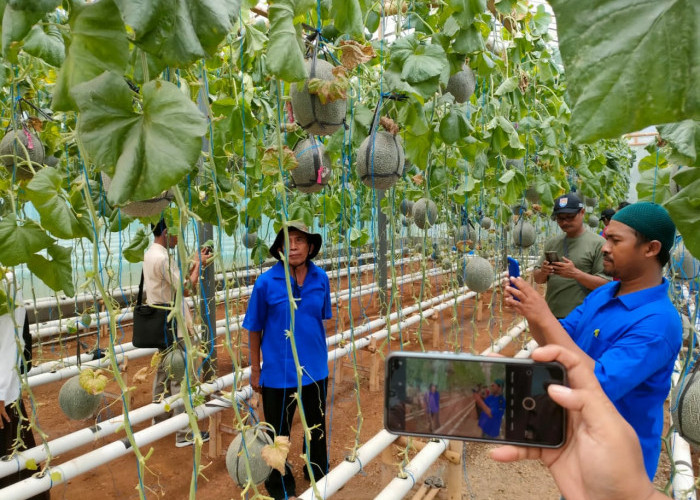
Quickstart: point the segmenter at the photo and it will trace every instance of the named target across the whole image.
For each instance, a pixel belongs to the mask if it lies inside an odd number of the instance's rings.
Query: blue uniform
[[[296,369],[292,352],[291,343],[286,333],[291,329],[290,305],[285,279],[284,263],[279,262],[256,280],[242,326],[250,331],[262,331],[261,347],[263,361],[260,384],[265,387],[276,388],[297,388]],[[330,285],[327,273],[309,261],[307,274],[302,287],[297,287],[291,278],[297,305],[294,330],[299,363],[303,370],[302,386],[325,379],[328,375],[326,336],[323,320],[332,318],[331,307]]]
[[[501,421],[505,411],[505,396],[492,394],[483,399],[485,404],[489,407],[491,414],[490,418],[485,411],[480,414],[478,424],[484,434],[494,438],[499,437],[501,428]]]
[[[620,282],[613,282],[600,287],[591,292],[580,306],[560,322],[579,347],[595,360],[595,373],[605,392],[620,413],[635,430],[642,448],[647,473],[653,481],[661,448],[661,436],[663,429],[664,402],[670,389],[672,370],[682,342],[682,329],[680,316],[668,297],[668,283],[665,277],[660,285],[617,297]]]

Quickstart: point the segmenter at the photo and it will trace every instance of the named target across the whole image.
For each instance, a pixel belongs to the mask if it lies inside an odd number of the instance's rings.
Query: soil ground
[[[383,391],[369,392],[369,370],[373,354],[365,349],[357,353],[357,378],[360,390],[357,395],[353,366],[350,358],[339,359],[329,365],[328,432],[331,468],[345,459],[356,438],[362,444],[383,428]],[[500,294],[488,292],[478,298],[484,308],[482,319],[475,319],[475,301],[471,299],[426,320],[420,328],[416,326],[394,332],[392,342],[378,346],[384,354],[390,349],[421,350],[421,344],[428,350],[454,350],[457,345],[464,351],[479,353],[507,331],[518,320],[501,307]],[[498,464],[488,458],[489,445],[477,443],[464,444],[466,459],[462,472],[465,479],[461,497],[474,499],[558,499],[560,494],[546,469],[539,462],[524,462],[513,464]],[[51,499],[139,499],[136,462],[132,453],[51,488]],[[190,493],[194,449],[174,447],[174,434],[142,448],[144,455],[153,447],[143,479],[147,489],[147,498],[186,499]],[[333,497],[342,500],[373,499],[396,474],[403,454],[414,455],[417,450],[394,444],[388,452],[369,463]],[[59,409],[57,398],[61,383],[52,383],[33,389],[39,425],[51,440],[91,425],[94,421],[69,421]],[[241,498],[242,493],[226,471],[224,456],[209,457],[209,445],[205,443],[200,464],[204,468],[196,483],[196,497],[203,499]],[[297,493],[301,494],[309,486],[302,473],[300,422],[297,414],[292,434],[292,446],[289,456],[297,482]],[[377,295],[373,294],[352,302],[354,326],[378,317]],[[57,465],[125,436],[122,432],[52,458],[52,465]],[[147,380],[134,385],[133,408],[141,406],[151,401],[152,374]],[[441,457],[423,478],[417,478],[411,496],[429,475],[446,480],[450,462]],[[328,334],[332,335],[349,327],[348,303],[341,308],[341,316],[327,323]],[[414,303],[420,291],[420,284],[399,287],[403,307]],[[232,362],[222,345],[218,345],[218,376],[231,372]],[[450,286],[448,276],[429,280],[429,287],[423,290],[429,296],[435,295]],[[121,413],[121,404],[117,402],[102,409],[96,418],[97,422]],[[656,485],[664,487],[671,469],[664,453]],[[509,357],[521,349],[527,339],[524,335],[501,352]],[[151,361],[147,358],[129,362],[128,372],[131,376]],[[233,408],[221,411],[223,424],[233,427],[235,418]],[[223,433],[223,455],[234,436]],[[245,311],[245,301],[232,306],[231,314]],[[66,342],[64,352],[74,354],[74,343]],[[441,489],[435,498],[448,498],[446,489]],[[202,419],[199,423],[201,430],[207,429],[210,422]],[[243,344],[239,350],[242,360],[248,357]],[[134,426],[135,431],[147,428],[149,422]],[[111,383],[107,391],[118,392],[116,385]],[[361,281],[370,282],[373,277],[366,274]],[[383,363],[380,363],[380,380],[383,380]],[[344,279],[338,286],[342,289],[348,286]],[[257,412],[262,416],[262,404]]]

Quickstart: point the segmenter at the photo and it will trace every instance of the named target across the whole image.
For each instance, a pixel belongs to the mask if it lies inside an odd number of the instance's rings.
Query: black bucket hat
[[[319,252],[322,244],[322,237],[320,234],[311,232],[306,225],[298,221],[289,221],[285,223],[289,231],[295,230],[307,235],[310,244],[313,244],[313,249],[310,253],[307,260],[313,259]],[[284,225],[278,232],[274,241],[269,250],[270,255],[280,261],[280,251],[284,242]]]

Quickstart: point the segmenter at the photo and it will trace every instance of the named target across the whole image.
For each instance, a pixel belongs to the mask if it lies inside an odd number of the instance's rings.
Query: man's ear
[[[656,240],[653,240],[648,243],[647,251],[645,252],[645,256],[650,257],[654,257],[658,254],[660,253],[662,246],[660,241]]]
[[[310,256],[312,252],[313,254],[314,249],[314,245],[313,243],[309,243],[309,251],[307,257],[309,254]]]

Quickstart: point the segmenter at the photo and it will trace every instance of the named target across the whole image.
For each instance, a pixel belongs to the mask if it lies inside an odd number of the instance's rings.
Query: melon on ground
[[[524,248],[532,246],[535,242],[536,235],[534,226],[526,221],[522,220],[514,226],[513,230],[512,241],[513,245]]]
[[[479,256],[474,256],[468,259],[465,269],[465,278],[464,282],[469,289],[478,293],[482,293],[490,288],[494,280],[494,273],[493,268],[489,261]]]
[[[366,186],[378,189],[388,189],[393,186],[402,175],[405,161],[404,150],[399,137],[385,131],[378,131],[366,138],[362,143],[357,153],[357,161],[356,168],[358,176]]]
[[[405,216],[409,216],[411,215],[414,203],[410,200],[404,198],[401,202],[400,205],[400,213]]]
[[[308,92],[308,79],[302,87],[293,82],[290,88],[290,94],[294,118],[297,124],[303,128],[311,135],[330,135],[342,126],[346,115],[346,99],[340,99],[322,104],[318,96]],[[317,78],[327,81],[333,81],[335,77],[332,72],[333,65],[322,59],[316,59],[314,64],[311,59],[307,59],[305,63],[310,79]]]
[[[462,70],[456,73],[449,78],[446,91],[453,95],[457,103],[463,103],[469,100],[476,88],[476,81],[475,76],[471,68],[465,65]]]
[[[134,218],[143,217],[149,217],[157,215],[167,208],[170,203],[174,198],[174,195],[170,189],[151,199],[130,202],[123,206],[119,207],[122,212]],[[102,171],[101,176],[104,189],[108,194],[111,183],[111,178]]]
[[[325,146],[319,141],[312,137],[298,142],[294,150],[298,165],[291,173],[294,187],[300,191],[306,193],[314,193],[322,190],[328,183],[331,177],[331,161],[329,156],[325,150]]]
[[[30,179],[33,175],[31,169],[26,165],[27,157],[24,150],[26,148],[33,169],[36,170],[42,168],[45,158],[45,149],[39,138],[34,131],[27,128],[21,128],[18,130],[12,129],[7,132],[0,142],[0,159],[2,163],[11,174],[14,170],[16,179]]]
[[[250,467],[251,477],[251,483],[258,484],[266,480],[269,476],[272,470],[262,457],[261,451],[265,446],[273,443],[272,438],[261,428],[248,428],[243,432],[238,434],[230,444],[226,454],[226,467],[231,478],[242,488],[248,483],[249,476],[246,466],[246,457]],[[245,445],[243,437],[245,435]]]
[[[590,215],[588,219],[588,225],[592,228],[597,228],[599,224],[599,219],[598,217],[594,215]]]
[[[75,375],[64,383],[59,392],[59,405],[61,409],[67,417],[73,420],[82,420],[93,416],[101,404],[103,397],[101,393],[96,395],[90,394],[80,385],[80,375]]]
[[[425,198],[421,198],[414,204],[413,211],[413,217],[417,226],[422,229],[427,229],[436,223],[438,213],[437,206],[432,200]]]
[[[681,243],[674,249],[671,255],[671,266],[676,275],[677,278],[684,279],[694,279],[700,275],[700,261],[692,256],[683,243]]]
[[[167,351],[163,358],[163,365],[169,378],[176,380],[181,380],[185,377],[186,364],[184,354],[182,350],[176,347],[173,347]]]
[[[696,450],[700,450],[700,413],[697,408],[700,408],[700,374],[693,372],[687,376],[673,388],[671,392],[670,405],[672,416],[672,421],[678,432]]]
[[[483,217],[480,222],[480,224],[482,228],[487,230],[491,228],[493,223],[492,219],[488,217]]]

